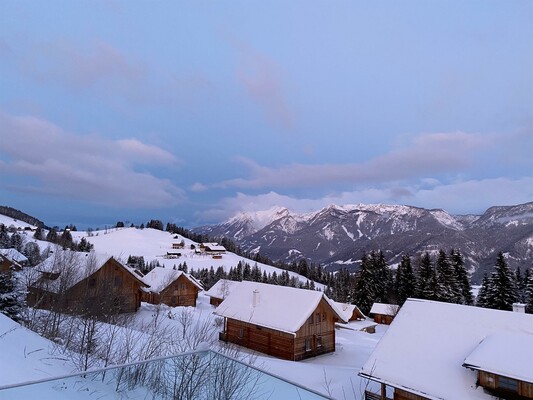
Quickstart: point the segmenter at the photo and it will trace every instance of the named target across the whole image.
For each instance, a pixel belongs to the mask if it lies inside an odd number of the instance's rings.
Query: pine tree
[[[5,225],[2,224],[1,226],[0,233],[0,248],[9,248],[10,246],[10,238],[6,228],[5,229]]]
[[[37,240],[43,240],[43,231],[41,227],[39,226],[38,226],[35,231],[33,237]]]
[[[23,239],[21,235],[17,232],[16,232],[12,234],[10,239],[10,243],[9,247],[13,248],[20,252],[22,252],[23,244]]]
[[[461,293],[455,277],[455,271],[445,251],[441,249],[438,255],[435,268],[437,284],[437,300],[445,302],[456,303],[460,303],[461,299]]]
[[[22,252],[28,259],[29,264],[30,266],[34,266],[40,263],[41,261],[40,247],[34,242],[28,242],[24,247]]]
[[[373,278],[370,284],[373,286],[374,296],[374,302],[380,302],[387,303],[392,300],[393,286],[392,275],[383,255],[382,251],[377,252],[371,251],[369,259]]]
[[[527,278],[526,287],[526,312],[528,313],[532,313],[533,315],[533,274],[531,274],[529,269],[527,269],[525,274]]]
[[[22,311],[24,307],[25,292],[21,289],[18,280],[18,275],[14,272],[10,271],[0,273],[0,313],[1,313],[16,321],[20,320]]]
[[[495,269],[490,278],[490,289],[487,297],[488,299],[488,306],[489,308],[512,311],[512,305],[517,299],[517,293],[513,275],[509,268],[502,252],[499,252],[496,262]]]
[[[450,261],[452,265],[454,270],[457,283],[459,288],[460,294],[460,303],[467,305],[472,305],[473,303],[472,287],[465,267],[463,258],[461,254],[458,250],[452,249],[450,252]]]
[[[403,305],[407,298],[412,297],[416,295],[416,279],[411,263],[411,259],[408,255],[404,255],[397,269],[396,276],[396,288],[397,298],[400,305]]]
[[[526,287],[527,283],[522,276],[520,266],[518,266],[515,272],[514,279],[517,293],[517,297],[516,301],[521,303],[525,303],[527,300],[526,291]]]
[[[48,232],[46,236],[46,241],[54,243],[56,243],[58,239],[57,231],[55,228],[51,228]]]
[[[436,287],[436,277],[435,270],[432,263],[429,253],[425,252],[422,256],[419,261],[417,275],[418,275],[417,279],[418,297],[422,299],[435,299]]]
[[[368,314],[375,300],[375,290],[373,281],[374,277],[368,257],[367,257],[365,253],[361,259],[361,263],[359,271],[357,273],[357,278],[354,290],[351,296],[353,303],[357,305],[363,313]]]
[[[488,308],[489,301],[488,298],[488,294],[491,290],[490,284],[491,285],[490,279],[487,274],[486,272],[483,277],[481,286],[478,292],[476,299],[476,305],[479,307]]]

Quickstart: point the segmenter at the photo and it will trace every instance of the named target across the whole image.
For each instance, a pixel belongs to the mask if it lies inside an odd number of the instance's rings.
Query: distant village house
[[[188,274],[181,271],[168,268],[156,267],[144,276],[144,281],[151,286],[149,290],[144,292],[141,300],[153,304],[165,304],[172,307],[179,306],[191,306],[195,308],[199,291],[203,290],[202,286],[195,278]]]

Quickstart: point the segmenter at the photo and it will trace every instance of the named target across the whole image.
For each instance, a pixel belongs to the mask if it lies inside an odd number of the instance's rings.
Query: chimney
[[[253,293],[252,306],[255,308],[259,303],[259,293],[258,289],[254,289]]]
[[[525,309],[526,305],[521,303],[513,303],[513,312],[521,313],[525,313]]]

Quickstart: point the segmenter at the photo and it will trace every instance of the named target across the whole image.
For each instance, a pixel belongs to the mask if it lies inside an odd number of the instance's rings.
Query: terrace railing
[[[159,400],[198,399],[214,400],[219,399],[299,399],[306,400],[331,399],[327,396],[271,373],[211,350],[200,350],[154,359],[52,378],[4,386],[0,386],[0,398],[11,399],[82,399],[155,399]]]

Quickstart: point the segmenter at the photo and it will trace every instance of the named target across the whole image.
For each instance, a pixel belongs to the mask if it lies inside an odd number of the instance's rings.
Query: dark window
[[[90,278],[88,282],[88,287],[90,288],[94,288],[96,285],[96,279],[94,278]]]
[[[316,346],[317,348],[322,347],[322,337],[318,336],[316,338]]]
[[[316,313],[316,319],[315,317],[316,323],[316,324],[320,324],[321,321],[321,317],[320,313]]]
[[[313,324],[313,314],[309,317],[308,322],[309,325]]]
[[[309,337],[308,336],[305,340],[305,351],[310,351],[312,350],[311,345],[311,338]]]
[[[239,335],[238,337],[242,339],[243,337],[244,339],[244,330],[245,329],[241,328],[239,330]]]
[[[499,376],[498,379],[498,387],[505,390],[517,392],[518,390],[518,382],[517,380],[501,376]]]
[[[118,275],[116,275],[114,279],[114,285],[115,287],[119,287],[122,286],[122,277]]]

